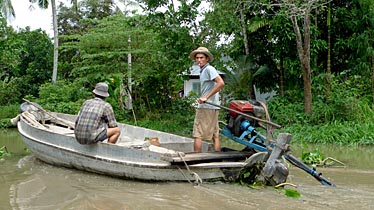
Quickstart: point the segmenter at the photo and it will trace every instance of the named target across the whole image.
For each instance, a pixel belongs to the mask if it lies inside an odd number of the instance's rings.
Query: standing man
[[[193,130],[194,144],[194,152],[202,152],[202,140],[213,140],[215,152],[221,150],[219,138],[219,123],[218,125],[219,108],[211,105],[205,104],[206,101],[216,104],[220,104],[219,97],[219,92],[224,86],[224,82],[223,80],[214,67],[209,64],[213,59],[213,56],[206,47],[201,47],[191,52],[190,59],[194,60],[200,67],[200,74],[201,96],[198,100],[198,106],[196,110],[196,113]]]
[[[105,102],[105,98],[109,97],[108,90],[108,84],[100,82],[94,87],[96,88],[92,91],[96,97],[93,99],[86,100],[79,111],[78,116],[75,122],[75,128],[74,132],[77,140],[80,144],[90,144],[94,143],[108,139],[108,143],[115,144],[120,135],[120,128],[119,128],[115,118],[112,106],[107,102]]]

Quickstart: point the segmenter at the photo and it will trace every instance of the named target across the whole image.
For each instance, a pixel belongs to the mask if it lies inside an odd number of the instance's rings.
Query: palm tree
[[[57,75],[58,59],[58,36],[57,17],[56,6],[56,2],[55,0],[51,0],[52,12],[53,22],[54,40],[54,51],[53,62],[53,66],[52,83],[55,83],[57,79]],[[30,0],[30,3],[37,3],[38,7],[42,9],[47,9],[49,4],[48,0]]]
[[[15,13],[12,5],[11,0],[0,0],[0,7],[1,13],[4,17],[8,18],[11,17],[15,17]]]
[[[235,73],[231,72],[227,72],[225,76],[225,82],[228,86],[228,90],[230,93],[230,98],[239,99],[256,99],[255,91],[254,82],[258,77],[264,74],[268,74],[269,70],[268,66],[258,66],[254,61],[251,55],[241,55],[234,63],[234,68]],[[249,92],[249,97],[247,96]]]

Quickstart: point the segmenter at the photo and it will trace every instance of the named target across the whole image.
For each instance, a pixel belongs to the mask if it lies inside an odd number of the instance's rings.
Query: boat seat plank
[[[209,162],[207,163],[201,163],[190,165],[188,166],[191,168],[236,168],[243,168],[248,163],[244,162]]]
[[[174,163],[175,164],[187,162],[202,162],[215,160],[213,161],[233,160],[231,161],[238,160],[243,160],[253,155],[253,152],[235,151],[229,151],[227,152],[216,152],[196,153],[185,153],[185,157],[164,157],[164,160],[166,160],[173,164]]]

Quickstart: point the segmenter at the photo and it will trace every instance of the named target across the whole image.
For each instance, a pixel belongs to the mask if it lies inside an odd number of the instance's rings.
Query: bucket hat
[[[196,54],[201,53],[202,53],[209,57],[209,62],[213,61],[213,56],[206,47],[200,47],[195,50],[191,52],[190,56],[189,56],[191,60],[195,60],[195,58]]]
[[[96,84],[95,88],[92,92],[97,95],[104,97],[108,97],[109,96],[108,89],[108,85],[106,83],[100,82]]]

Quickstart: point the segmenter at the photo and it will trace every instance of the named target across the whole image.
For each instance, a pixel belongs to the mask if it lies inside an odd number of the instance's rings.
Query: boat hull
[[[35,126],[35,122],[31,120],[25,115],[22,114],[18,123],[18,129],[26,146],[37,158],[47,163],[58,166],[62,166],[121,178],[151,181],[196,181],[200,180],[211,181],[233,181],[237,179],[241,170],[246,164],[240,161],[220,161],[196,163],[190,164],[186,162],[182,162],[178,164],[168,161],[166,157],[178,155],[183,160],[184,155],[193,150],[193,140],[175,135],[128,125],[120,124],[121,133],[128,134],[118,145],[99,142],[91,145],[82,145],[77,142],[74,136],[73,130],[66,128],[61,128],[55,125],[42,125]],[[161,148],[161,152],[148,150],[151,147],[146,147],[138,143],[144,143],[144,136],[158,136],[162,145],[173,145],[168,148]],[[60,120],[63,116],[67,120],[72,120],[75,116],[56,114]],[[179,148],[183,148],[184,152],[171,153],[169,152]],[[205,150],[209,150],[212,145],[204,145]],[[122,141],[128,139],[135,140],[132,142]],[[167,150],[169,153],[164,153],[162,149]]]

